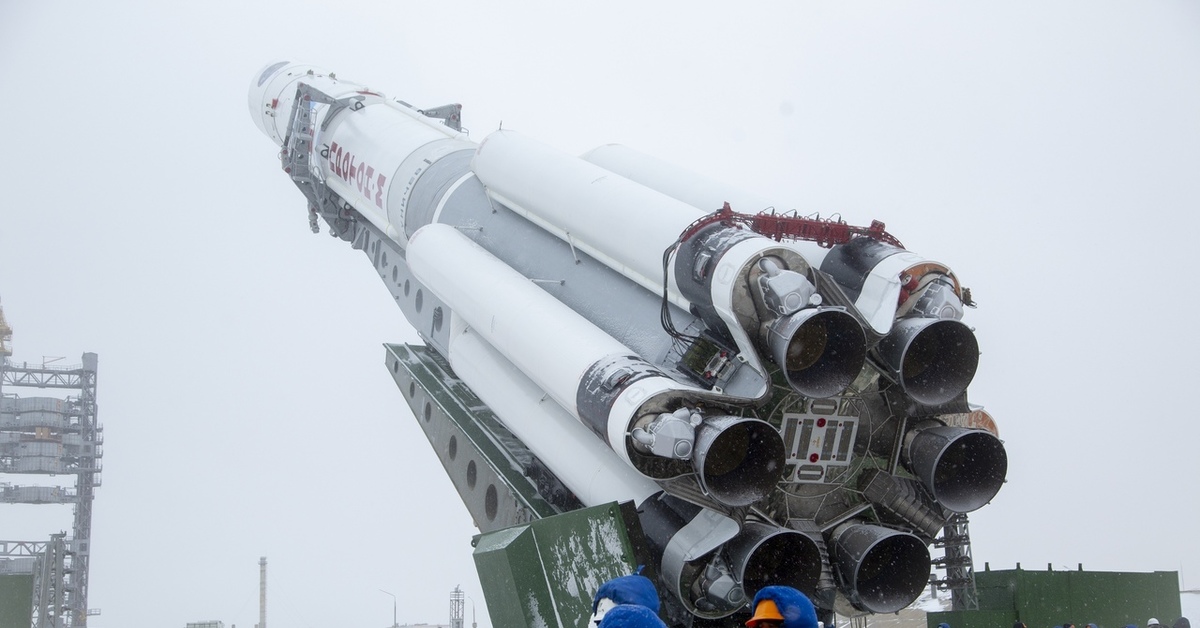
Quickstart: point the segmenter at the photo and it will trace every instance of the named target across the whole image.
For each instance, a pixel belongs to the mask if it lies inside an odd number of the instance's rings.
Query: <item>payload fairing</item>
[[[767,211],[769,203],[621,146],[603,146],[576,158],[507,130],[495,131],[476,144],[461,129],[457,104],[423,111],[309,65],[282,62],[267,66],[252,80],[248,103],[255,124],[279,146],[283,167],[307,198],[312,229],[325,220],[332,234],[366,250],[405,314],[426,342],[567,492],[577,506],[632,501],[649,548],[646,562],[668,596],[666,612],[678,621],[714,622],[745,612],[748,598],[766,584],[789,584],[809,594],[819,608],[850,614],[893,612],[914,601],[929,580],[929,545],[951,517],[988,504],[1004,481],[1008,459],[989,416],[966,399],[980,354],[973,331],[961,321],[971,296],[947,266],[907,251],[877,223],[867,229]],[[481,530],[499,528],[492,506]]]

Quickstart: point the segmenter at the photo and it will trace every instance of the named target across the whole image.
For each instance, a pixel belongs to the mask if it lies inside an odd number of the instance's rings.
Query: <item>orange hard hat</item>
[[[774,601],[768,599],[764,599],[757,604],[754,616],[745,623],[746,627],[753,628],[760,622],[766,620],[783,621],[783,617]]]

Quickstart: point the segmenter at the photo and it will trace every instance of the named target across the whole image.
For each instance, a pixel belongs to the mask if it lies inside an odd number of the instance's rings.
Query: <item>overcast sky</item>
[[[779,207],[838,214],[855,225],[879,219],[910,249],[951,266],[980,304],[965,319],[976,328],[984,355],[969,397],[996,417],[1010,457],[1008,484],[970,520],[976,566],[1135,571],[1179,570],[1187,588],[1200,588],[1200,479],[1196,294],[1200,196],[1200,4],[1182,1],[643,3],[358,2],[48,3],[0,0],[0,294],[19,362],[99,353],[99,417],[105,428],[104,484],[95,495],[90,603],[92,628],[182,628],[186,622],[214,619],[249,628],[257,621],[259,555],[270,560],[269,624],[278,628],[384,627],[392,624],[390,591],[399,599],[399,622],[446,622],[451,588],[460,584],[482,614],[484,601],[471,558],[472,521],[384,367],[383,343],[418,340],[361,252],[308,228],[304,198],[279,168],[276,147],[251,124],[245,98],[252,75],[270,61],[309,62],[423,108],[458,101],[476,142],[501,124],[574,154],[615,141],[771,198]],[[0,505],[0,540],[40,540],[71,525],[70,507]],[[63,478],[0,476],[29,485]]]

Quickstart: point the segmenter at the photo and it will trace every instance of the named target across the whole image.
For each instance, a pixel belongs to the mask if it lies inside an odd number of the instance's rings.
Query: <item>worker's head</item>
[[[819,624],[813,604],[801,591],[788,586],[767,586],[757,592],[751,605],[753,615],[745,624],[750,628],[818,628]]]
[[[745,625],[750,628],[774,628],[782,625],[784,618],[775,602],[770,599],[762,599],[755,607],[754,615],[747,621]]]
[[[599,624],[597,628],[667,628],[661,619],[647,607],[630,604],[620,604],[611,608]]]
[[[652,581],[644,576],[633,574],[614,578],[602,584],[597,591],[593,600],[593,612],[592,621],[593,625],[599,624],[609,610],[617,605],[624,604],[631,604],[645,607],[657,614],[660,607],[660,603],[656,589]]]

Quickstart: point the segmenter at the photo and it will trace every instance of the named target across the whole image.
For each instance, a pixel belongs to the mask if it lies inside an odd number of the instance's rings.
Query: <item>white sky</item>
[[[275,148],[250,122],[245,96],[252,74],[269,62],[286,58],[322,66],[420,107],[460,101],[476,141],[500,124],[573,153],[616,141],[775,199],[780,207],[839,214],[855,225],[879,218],[908,248],[952,266],[981,305],[967,314],[985,352],[970,397],[995,415],[1010,456],[1009,481],[992,504],[971,516],[976,566],[1146,571],[1180,570],[1188,588],[1200,587],[1200,549],[1193,527],[1200,518],[1200,418],[1188,392],[1198,385],[1195,278],[1200,199],[1200,6],[1193,2],[1128,1],[661,3],[309,3],[44,3],[0,1],[0,293],[19,361],[98,352],[100,417],[106,429],[104,485],[96,492],[90,598],[93,628],[169,628],[211,618],[249,628],[257,621],[258,556],[270,559],[269,625],[279,628],[390,626],[394,592],[401,622],[445,622],[450,590],[459,583],[486,618],[469,542],[476,529],[383,366],[383,343],[417,340],[361,253],[308,229],[304,199],[279,169]],[[70,507],[0,506],[0,539],[39,539],[71,525]]]

